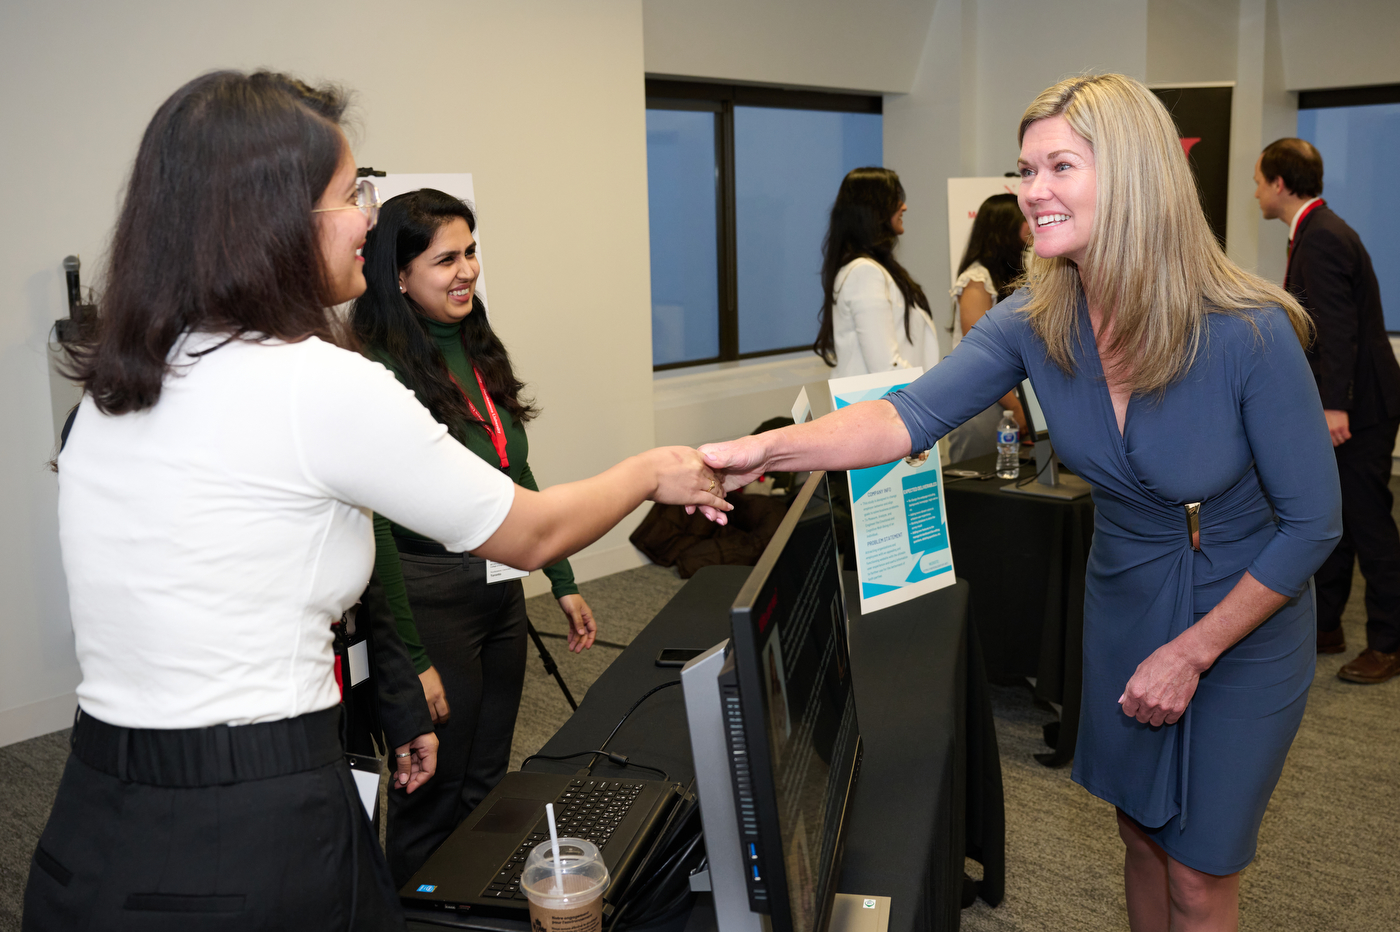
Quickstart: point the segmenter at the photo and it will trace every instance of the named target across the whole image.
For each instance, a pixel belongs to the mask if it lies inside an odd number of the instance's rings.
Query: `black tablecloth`
[[[978,892],[993,905],[1001,900],[1004,884],[1004,822],[1001,774],[993,724],[976,636],[966,624],[968,586],[962,582],[863,620],[852,605],[851,658],[865,756],[849,820],[839,891],[893,897],[890,932],[958,928],[964,852],[984,863],[984,878]],[[728,609],[751,570],[747,567],[711,567],[700,570],[591,687],[581,707],[540,752],[555,755],[596,748],[636,699],[653,686],[677,679],[678,670],[655,667],[656,653],[667,647],[707,648],[730,636]],[[641,763],[665,769],[673,780],[689,782],[693,769],[682,692],[676,687],[656,693],[634,712],[609,746]],[[528,764],[531,770],[573,773],[579,765],[536,760]],[[603,759],[594,774],[624,776],[623,770]],[[912,851],[924,853],[924,871],[910,869]]]
[[[1063,765],[1073,758],[1078,726],[1082,679],[1082,643],[1085,572],[1093,532],[1094,510],[1090,497],[1071,501],[1007,494],[999,489],[1013,480],[965,480],[946,482],[946,507],[955,571],[971,585],[970,617],[982,643],[988,678],[994,682],[1024,681],[1023,677],[1035,677],[1035,696],[1063,707],[1057,729],[1047,728],[1047,741],[1055,751],[1036,758],[1051,766]],[[995,467],[995,455],[977,458],[949,467],[988,471]],[[1034,475],[1034,465],[1022,466],[1022,479]]]

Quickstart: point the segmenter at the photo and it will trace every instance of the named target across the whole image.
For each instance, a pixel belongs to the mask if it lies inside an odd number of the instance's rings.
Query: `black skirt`
[[[107,930],[404,929],[404,920],[382,856],[343,759],[337,707],[285,720],[244,726],[175,730],[120,728],[80,713],[72,734],[72,748],[51,814],[34,855],[25,893],[23,930]]]

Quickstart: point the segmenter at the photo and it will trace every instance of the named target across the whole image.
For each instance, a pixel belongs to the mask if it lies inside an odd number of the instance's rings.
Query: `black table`
[[[967,621],[968,584],[963,582],[880,612],[868,621],[861,618],[853,573],[847,575],[848,608],[851,620],[851,661],[864,748],[862,769],[849,815],[839,892],[892,897],[890,932],[958,929],[965,854],[985,866],[977,894],[995,906],[1004,892],[1004,815],[1000,764],[977,632]],[[678,670],[655,667],[654,658],[663,647],[707,648],[730,636],[728,610],[751,569],[747,567],[711,567],[700,570],[594,683],[580,707],[540,752],[556,756],[597,747],[637,699],[654,686],[677,679]],[[648,765],[665,769],[672,780],[688,783],[694,774],[682,692],[674,688],[659,691],[635,710],[608,747]],[[460,927],[505,930],[525,929],[527,924],[507,920],[457,920],[437,915],[435,920]],[[587,757],[570,762],[531,761],[528,770],[574,774]],[[602,759],[593,774],[605,778],[637,775]],[[442,927],[421,922],[411,912],[409,929],[419,932]],[[910,870],[910,852],[922,853],[923,870]],[[664,927],[677,932],[688,924],[684,916]],[[696,914],[693,925],[703,928],[706,919]]]
[[[1082,682],[1082,649],[1085,572],[1093,533],[1094,509],[1090,497],[1069,501],[1003,493],[999,489],[1013,480],[950,480],[945,484],[948,525],[956,573],[971,586],[970,617],[983,645],[988,678],[994,682],[1022,681],[1034,676],[1036,697],[1062,706],[1059,722],[1046,727],[1046,740],[1054,752],[1035,755],[1043,763],[1055,767],[1072,761],[1077,738]],[[987,472],[995,468],[995,454],[950,466]],[[1034,475],[1034,464],[1022,466],[1022,479]]]
[[[964,582],[884,611],[866,621],[860,617],[854,579],[848,575],[847,592],[851,594],[851,659],[865,755],[849,819],[839,891],[893,897],[890,932],[958,929],[965,853],[985,865],[979,894],[995,906],[1004,888],[1004,822],[1001,774],[988,696],[975,634],[966,622],[968,587]],[[700,570],[591,687],[582,705],[540,752],[559,755],[597,747],[630,705],[651,687],[677,678],[677,670],[656,668],[653,658],[665,647],[707,648],[730,636],[728,610],[751,568],[712,567]],[[688,782],[694,773],[681,689],[660,691],[636,710],[608,747],[665,770],[674,781]],[[573,773],[579,765],[533,760],[530,770]],[[633,775],[603,759],[593,773],[604,777]],[[926,853],[923,871],[909,870],[910,851]]]

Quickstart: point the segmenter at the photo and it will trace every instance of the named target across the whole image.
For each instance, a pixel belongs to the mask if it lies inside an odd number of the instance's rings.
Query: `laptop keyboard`
[[[627,815],[644,787],[643,783],[631,781],[576,779],[554,802],[556,825],[560,837],[583,838],[602,848],[606,845],[615,829]],[[531,833],[502,865],[481,896],[488,898],[526,900],[525,894],[519,889],[519,881],[527,856],[532,849],[549,838],[547,831]]]

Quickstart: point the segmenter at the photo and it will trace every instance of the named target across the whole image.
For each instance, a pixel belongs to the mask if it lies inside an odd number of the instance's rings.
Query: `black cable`
[[[651,883],[652,891],[650,896],[640,897],[639,902],[645,904],[665,892],[679,870],[683,868],[696,847],[703,839],[703,833],[696,832],[684,847],[664,863],[658,870],[658,878]],[[684,893],[679,896],[674,895],[658,909],[653,902],[651,910],[643,909],[640,915],[634,915],[633,923],[643,923],[674,907],[676,900],[689,893],[688,870],[684,879]]]
[[[664,859],[656,869],[650,880],[638,885],[629,898],[643,903],[648,897],[642,895],[641,891],[662,887],[678,864],[682,862],[690,853],[701,834],[697,832],[686,846],[677,850]],[[666,850],[666,846],[662,845],[660,850]]]
[[[612,901],[616,905],[607,932],[614,932],[621,921],[622,916],[637,900],[637,891],[646,885],[637,879],[644,877],[659,852],[667,850],[690,822],[692,815],[698,813],[698,803],[692,793],[696,779],[692,778],[677,802],[671,809],[656,837],[643,856],[630,873],[619,899]]]
[[[663,782],[669,782],[669,776],[666,771],[659,768],[633,762],[625,755],[600,749],[595,750],[587,750],[561,755],[554,755],[534,754],[527,757],[521,762],[521,768],[530,761],[536,759],[559,761],[567,760],[589,754],[600,755],[607,757],[612,763],[622,767],[632,767],[660,774]]]
[[[625,722],[647,698],[665,688],[680,685],[680,679],[663,683],[651,689],[641,697],[627,710],[601,745],[601,748],[606,749],[609,743],[620,729]]]
[[[1015,484],[1015,488],[1020,488],[1033,481],[1038,480],[1041,474],[1048,468],[1056,456],[1052,449],[1050,457],[1047,458],[1045,465],[1040,468],[1030,479],[1018,479]]]
[[[689,901],[694,897],[694,892],[690,890],[687,884],[678,889],[674,897],[662,906],[631,920],[632,925],[647,925],[661,922],[669,919],[680,910],[689,906]]]
[[[646,877],[646,880],[636,880],[626,889],[609,926],[609,932],[613,932],[620,925],[623,912],[632,917],[626,924],[631,926],[653,921],[656,917],[672,910],[676,903],[689,899],[689,864],[697,846],[703,839],[703,832],[699,824],[699,804],[687,789],[651,848],[632,874],[634,878]],[[673,895],[658,906],[656,901],[670,894],[678,870],[682,872],[678,896]],[[650,866],[658,860],[658,855],[662,856],[658,867],[652,870]],[[702,848],[700,861],[705,860]]]

